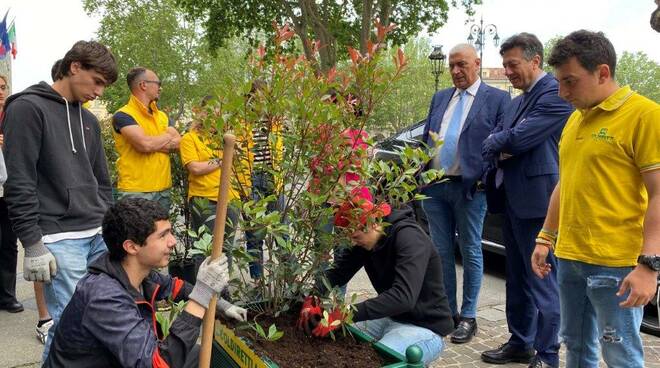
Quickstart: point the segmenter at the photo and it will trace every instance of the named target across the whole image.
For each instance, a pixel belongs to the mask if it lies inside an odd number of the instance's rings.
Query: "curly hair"
[[[108,249],[110,258],[114,260],[121,260],[125,258],[127,254],[122,245],[126,240],[130,240],[141,246],[145,245],[147,237],[156,231],[156,221],[168,220],[168,213],[158,202],[140,198],[126,198],[118,202],[109,208],[104,217],[102,227],[102,235]]]
[[[615,75],[616,63],[616,52],[611,42],[605,36],[602,32],[593,32],[585,30],[579,30],[571,33],[567,36],[557,42],[550,54],[548,64],[553,67],[556,68],[568,62],[570,58],[575,57],[581,66],[590,72],[594,72],[599,65],[608,64],[612,79]]]

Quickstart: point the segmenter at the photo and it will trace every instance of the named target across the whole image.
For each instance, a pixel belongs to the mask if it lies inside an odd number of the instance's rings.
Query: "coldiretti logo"
[[[267,366],[251,349],[228,328],[222,324],[216,321],[215,338],[225,350],[241,368],[267,368]]]
[[[607,135],[608,128],[602,128],[597,132],[599,133],[594,133],[591,135],[592,137],[595,141],[599,141],[607,143],[614,143],[614,137],[612,136]]]

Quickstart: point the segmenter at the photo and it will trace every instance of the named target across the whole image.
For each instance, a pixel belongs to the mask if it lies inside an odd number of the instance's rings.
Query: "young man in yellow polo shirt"
[[[533,270],[540,277],[545,277],[551,270],[545,258],[553,250],[558,260],[558,276],[561,310],[561,335],[567,347],[567,367],[598,367],[600,342],[603,358],[609,367],[644,367],[642,342],[639,333],[644,306],[656,293],[660,258],[660,105],[632,91],[629,86],[619,87],[615,80],[616,55],[613,46],[603,34],[581,30],[572,33],[557,43],[548,62],[555,69],[560,85],[560,96],[574,105],[577,109],[569,119],[564,129],[560,143],[560,180],[551,197],[546,219],[531,260]]]
[[[117,162],[118,180],[117,187],[119,200],[126,197],[137,197],[158,201],[168,212],[171,204],[169,193],[172,183],[169,153],[178,149],[181,138],[166,114],[158,109],[156,103],[161,93],[161,81],[153,71],[141,67],[137,67],[130,70],[127,75],[127,81],[131,94],[128,103],[118,110],[113,116],[113,133],[116,149],[119,155]]]

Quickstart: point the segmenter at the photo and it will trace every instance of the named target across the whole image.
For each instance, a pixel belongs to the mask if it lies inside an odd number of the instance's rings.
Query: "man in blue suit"
[[[480,61],[473,46],[466,44],[454,46],[449,55],[449,66],[454,87],[437,92],[433,97],[422,141],[434,148],[437,140],[444,142],[429,166],[434,169],[444,169],[444,180],[422,189],[422,193],[430,198],[423,200],[423,208],[427,215],[432,239],[441,256],[444,284],[457,328],[451,336],[452,343],[464,343],[470,341],[477,329],[476,318],[477,301],[483,276],[483,263],[481,245],[481,237],[486,207],[486,199],[481,181],[487,166],[481,155],[482,142],[501,120],[510,101],[509,93],[489,86],[482,82],[478,76]],[[464,268],[462,305],[459,313],[456,299],[455,238],[458,231],[458,245],[462,255]]]
[[[556,276],[556,259],[548,257],[553,272],[543,279],[534,275],[531,268],[531,256],[535,247],[535,239],[543,224],[550,196],[558,179],[558,141],[565,122],[574,109],[558,96],[558,84],[555,77],[542,71],[543,46],[536,36],[528,33],[522,33],[513,36],[503,43],[500,50],[506,75],[514,87],[524,92],[515,98],[504,120],[483,143],[483,156],[496,164],[495,175],[488,175],[495,183],[489,183],[489,188],[498,188],[503,198],[505,219],[503,232],[506,249],[506,312],[508,325],[511,336],[508,342],[497,349],[482,353],[482,360],[489,363],[502,364],[510,362],[530,362],[529,367],[558,367],[558,337],[560,318],[558,288]]]

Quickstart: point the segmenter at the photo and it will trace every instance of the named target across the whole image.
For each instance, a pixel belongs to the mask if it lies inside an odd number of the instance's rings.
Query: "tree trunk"
[[[311,27],[313,32],[321,43],[319,51],[320,61],[320,68],[323,73],[325,73],[336,65],[336,41],[328,29],[326,22],[319,13],[318,8],[314,0],[298,0],[301,8],[301,16]]]
[[[284,0],[281,2],[284,7],[288,16],[292,19],[294,30],[300,38],[302,43],[303,49],[306,59],[313,63],[315,67],[317,73],[321,71],[316,61],[316,56],[312,53],[312,49],[309,44],[309,38],[307,32],[308,23],[308,19],[303,12],[300,16],[296,16],[291,7],[289,2]],[[302,4],[300,4],[301,10],[302,8]]]
[[[364,0],[363,5],[361,25],[360,38],[360,52],[364,55],[367,51],[367,43],[370,37],[371,24],[372,20],[373,6],[373,0]]]
[[[387,26],[390,24],[391,8],[391,0],[380,0],[379,4],[380,6],[380,12],[379,14],[380,22],[383,26]]]

